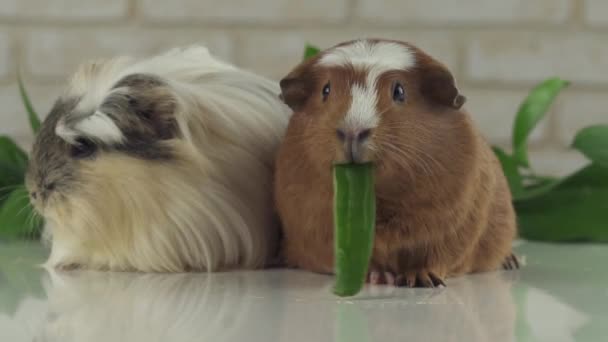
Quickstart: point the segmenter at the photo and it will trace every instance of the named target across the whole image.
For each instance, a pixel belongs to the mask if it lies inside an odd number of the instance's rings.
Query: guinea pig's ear
[[[108,114],[126,135],[135,135],[137,139],[150,138],[162,140],[174,138],[177,134],[177,123],[175,118],[176,104],[176,98],[169,85],[157,76],[144,74],[131,74],[117,82],[110,94],[105,98],[99,110]]]
[[[156,76],[143,74],[133,74],[125,77],[115,84],[92,113],[83,113],[75,112],[60,121],[56,127],[56,133],[69,143],[75,144],[78,138],[86,138],[92,141],[109,145],[129,143],[131,139],[140,142],[148,142],[173,138],[177,135],[177,123],[175,119],[176,102],[175,97],[166,83]]]
[[[313,90],[314,86],[314,81],[312,76],[310,73],[310,63],[305,63],[294,70],[280,81],[281,92],[280,97],[282,101],[286,104],[294,111],[299,111],[305,104]]]
[[[429,57],[425,58],[423,56],[418,67],[419,73],[420,90],[424,97],[428,99],[432,103],[457,109],[460,109],[466,101],[466,97],[459,93],[454,77],[451,73],[445,66]]]

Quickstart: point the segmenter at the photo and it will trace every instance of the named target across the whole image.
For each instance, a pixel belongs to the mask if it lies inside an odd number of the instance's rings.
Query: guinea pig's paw
[[[392,272],[376,268],[371,268],[368,273],[366,280],[366,282],[372,285],[388,285],[395,286],[395,274]]]
[[[406,287],[413,288],[415,287],[432,288],[443,286],[444,287],[446,286],[441,276],[437,275],[440,273],[434,271],[426,270],[409,270],[397,275],[395,279],[395,286],[402,287]]]
[[[519,269],[520,267],[520,263],[518,258],[514,253],[510,253],[505,259],[502,264],[502,268],[506,270],[512,270]]]

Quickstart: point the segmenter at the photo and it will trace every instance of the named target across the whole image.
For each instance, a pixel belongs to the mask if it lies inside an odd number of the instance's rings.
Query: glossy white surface
[[[34,266],[44,259],[45,253],[39,245],[0,245],[0,342],[40,341],[116,342],[163,341],[290,341],[351,341],[355,342],[400,341],[608,341],[608,245],[558,245],[523,243],[516,249],[528,264],[521,271],[487,273],[448,280],[446,289],[399,289],[380,286],[369,287],[357,298],[341,300],[331,295],[332,277],[291,270],[276,270],[214,274],[179,274],[175,275],[83,272],[50,273]]]

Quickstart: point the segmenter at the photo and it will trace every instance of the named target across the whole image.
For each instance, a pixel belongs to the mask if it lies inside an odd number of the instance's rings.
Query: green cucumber
[[[362,288],[366,278],[373,247],[376,208],[373,172],[373,166],[370,162],[363,164],[343,164],[335,165],[333,170],[334,178],[334,241],[336,281],[334,288],[334,293],[339,296],[352,296],[358,293]]]

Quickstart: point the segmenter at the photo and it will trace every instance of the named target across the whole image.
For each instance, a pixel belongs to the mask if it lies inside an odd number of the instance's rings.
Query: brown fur
[[[468,114],[459,108],[465,100],[455,87],[453,77],[445,67],[420,50],[408,45],[415,52],[417,63],[413,69],[388,71],[378,81],[378,108],[380,124],[372,132],[367,159],[375,163],[377,207],[376,231],[371,270],[394,273],[399,285],[429,285],[427,280],[435,275],[441,278],[473,272],[496,270],[511,253],[511,243],[516,233],[515,217],[508,185],[498,161],[471,121]],[[366,79],[352,68],[318,66],[318,56],[301,64],[281,82],[283,100],[295,110],[278,155],[275,191],[276,203],[285,233],[284,252],[289,265],[323,273],[333,273],[333,252],[332,165],[340,160],[341,146],[335,134],[336,127],[349,108],[351,83]],[[395,79],[402,83],[408,96],[404,104],[393,104],[391,88]],[[329,79],[332,87],[330,98],[324,103],[321,99],[321,91]]]

